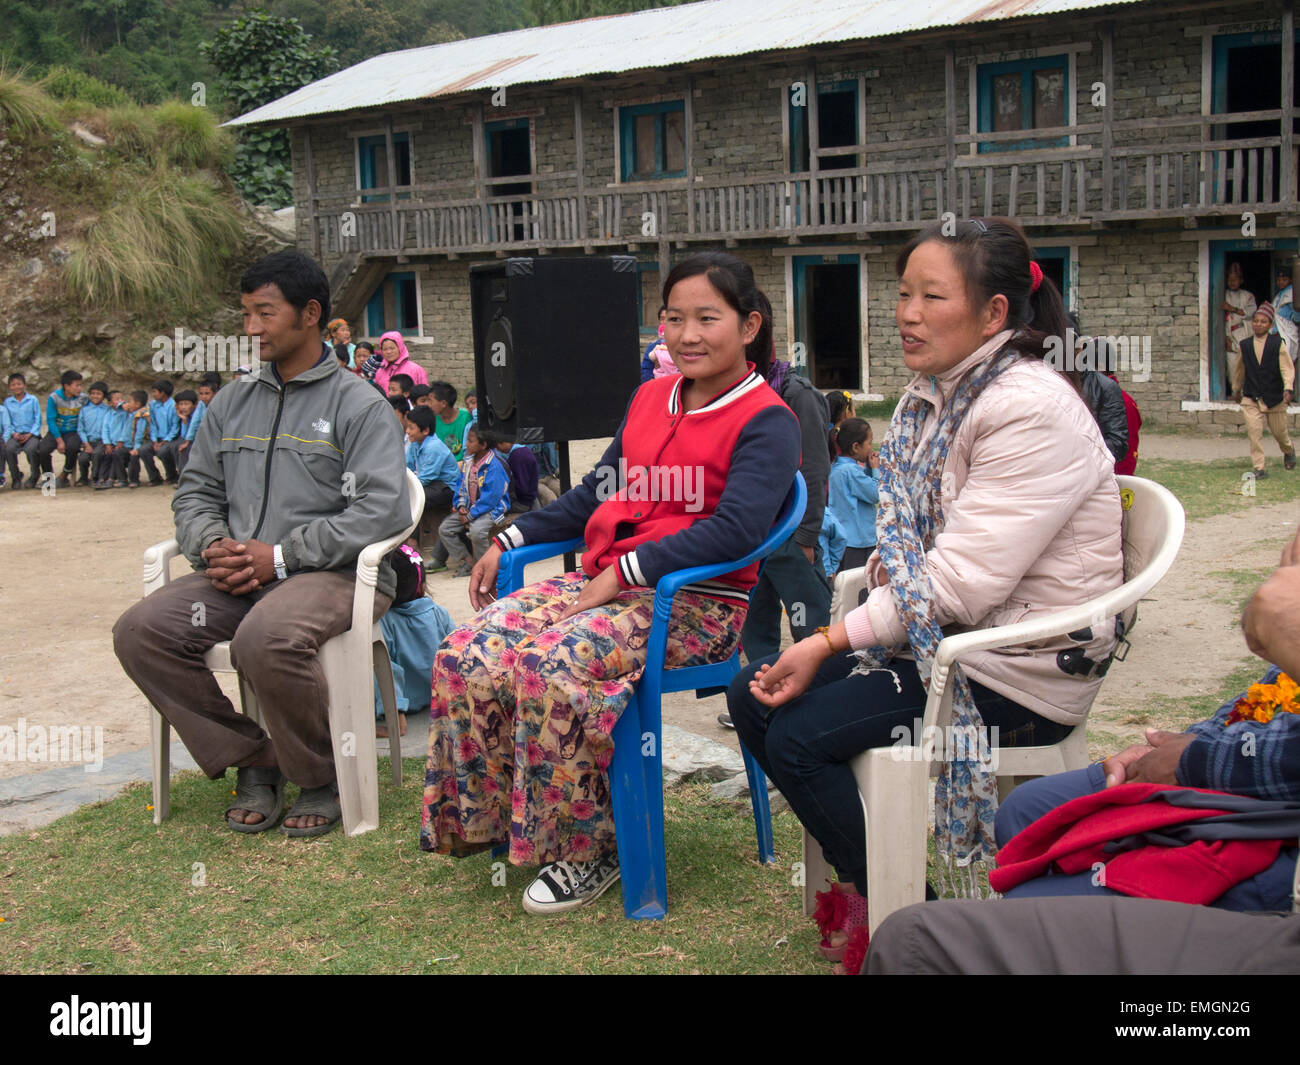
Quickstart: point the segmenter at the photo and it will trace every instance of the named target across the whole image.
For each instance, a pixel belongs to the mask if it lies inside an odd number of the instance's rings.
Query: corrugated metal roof
[[[936,0],[922,5],[915,0],[707,0],[697,3],[533,28],[383,54],[331,75],[228,122],[228,126],[267,123],[506,86],[654,68],[767,51],[789,49],[1026,16],[1064,13],[1144,0]]]

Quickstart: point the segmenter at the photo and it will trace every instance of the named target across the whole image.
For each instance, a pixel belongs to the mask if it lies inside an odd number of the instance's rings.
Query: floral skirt
[[[576,572],[534,584],[492,604],[448,636],[434,657],[430,735],[420,847],[443,853],[465,853],[509,840],[509,857],[514,865],[593,860],[616,847],[606,771],[614,754],[611,734],[644,669],[653,610],[653,590],[627,590],[611,602],[555,623],[588,579]],[[666,649],[667,668],[725,660],[737,646],[746,606],[685,592],[676,595]]]

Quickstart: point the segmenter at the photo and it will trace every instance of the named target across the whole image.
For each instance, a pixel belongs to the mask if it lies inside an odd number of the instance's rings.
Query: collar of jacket
[[[938,375],[917,374],[906,387],[905,391],[922,399],[931,404],[937,413],[941,411],[956,384],[971,370],[989,359],[1002,350],[1015,334],[1013,330],[1003,330],[960,362]]]
[[[288,384],[306,384],[321,380],[340,370],[339,362],[328,348],[322,347],[322,356],[313,366],[293,378]],[[250,382],[263,383],[279,392],[286,385],[280,381],[273,363],[263,363],[250,377]]]

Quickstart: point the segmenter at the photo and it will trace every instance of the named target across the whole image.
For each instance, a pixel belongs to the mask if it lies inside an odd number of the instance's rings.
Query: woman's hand
[[[618,581],[615,566],[611,565],[585,584],[580,593],[556,620],[558,623],[576,614],[605,604],[617,597],[621,590]]]
[[[475,610],[481,610],[496,600],[496,590],[500,559],[503,552],[500,546],[494,542],[474,566],[470,575],[469,592],[471,603]]]
[[[771,708],[779,707],[803,694],[807,690],[819,668],[829,655],[830,647],[824,636],[819,633],[794,644],[786,650],[774,664],[762,666],[749,683],[750,694],[760,703]]]

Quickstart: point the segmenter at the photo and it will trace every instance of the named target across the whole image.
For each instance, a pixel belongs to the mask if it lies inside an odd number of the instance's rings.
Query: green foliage
[[[52,68],[39,83],[50,96],[60,100],[84,102],[97,107],[109,108],[123,106],[131,102],[130,96],[121,89],[84,72],[67,66],[58,65]]]
[[[81,247],[74,251],[65,268],[64,279],[71,293],[87,306],[152,311],[162,303],[179,312],[197,307],[210,286],[210,279],[242,244],[242,228],[238,215],[207,182],[159,167],[137,182],[121,187],[113,203],[87,231]]]
[[[158,106],[154,115],[157,131],[157,156],[179,167],[194,169],[209,167],[216,168],[228,163],[233,156],[230,136],[219,124],[217,117],[208,109],[179,101],[170,101]]]
[[[337,58],[332,47],[316,48],[297,21],[257,11],[234,21],[201,46],[202,53],[220,73],[217,80],[229,108],[238,116],[337,70]],[[280,207],[292,203],[290,145],[283,131],[256,129],[242,131],[231,174],[243,196],[254,203]]]
[[[0,63],[0,126],[6,130],[25,135],[53,127],[54,104],[40,87],[23,77],[21,73],[8,70]]]
[[[531,25],[545,25],[601,16],[623,14],[647,9],[676,6],[689,0],[526,0],[525,6]]]

